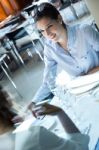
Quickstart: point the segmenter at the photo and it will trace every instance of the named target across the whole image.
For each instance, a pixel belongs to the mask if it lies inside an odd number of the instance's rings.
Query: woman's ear
[[[62,15],[58,15],[58,21],[61,25],[62,24],[63,20],[61,16]]]

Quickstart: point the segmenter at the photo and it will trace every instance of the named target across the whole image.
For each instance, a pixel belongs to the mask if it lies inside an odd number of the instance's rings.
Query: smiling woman
[[[55,89],[55,84],[51,85],[52,80],[54,84],[59,70],[57,69],[60,69],[60,71],[65,70],[70,76],[77,77],[83,75],[85,75],[92,69],[99,66],[99,32],[98,32],[90,25],[78,25],[70,26],[66,24],[64,24],[63,19],[60,13],[54,6],[49,3],[42,3],[39,5],[35,6],[35,12],[33,12],[33,17],[35,21],[37,29],[41,31],[41,32],[44,37],[45,42],[44,45],[44,59],[45,65],[43,82],[40,88],[36,94],[33,99],[33,101],[40,101],[46,99],[46,97],[50,95],[51,93],[50,87],[49,85],[53,86]],[[51,82],[50,73],[53,77]]]

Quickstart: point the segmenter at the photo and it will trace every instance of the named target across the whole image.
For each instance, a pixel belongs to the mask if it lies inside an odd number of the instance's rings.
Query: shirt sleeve
[[[46,150],[44,149],[51,150],[88,150],[89,137],[87,135],[83,135],[79,133],[74,134],[76,135],[72,134],[74,135],[71,134],[69,138],[67,140],[59,137],[53,133],[46,129],[42,127],[41,127],[39,139],[40,146],[41,150]]]
[[[44,59],[45,67],[43,77],[43,82],[39,89],[35,95],[33,99],[33,101],[40,101],[44,99],[49,96],[51,92],[51,88],[54,87],[55,83],[56,72],[57,68],[57,64],[52,57],[50,49],[48,46],[45,46],[44,51]]]
[[[90,45],[92,45],[95,51],[99,51],[99,33],[95,28],[90,25],[86,25],[85,27],[84,25],[83,32],[84,36],[87,41],[88,41]]]

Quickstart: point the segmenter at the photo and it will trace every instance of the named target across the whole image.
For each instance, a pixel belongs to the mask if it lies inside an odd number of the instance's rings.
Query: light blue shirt
[[[47,40],[45,45],[44,52],[44,59],[45,65],[44,76],[42,85],[38,91],[37,92],[33,99],[33,101],[39,101],[43,99],[48,96],[50,92],[49,85],[54,84],[55,79],[57,72],[57,68],[59,67],[61,68],[71,75],[76,77],[87,73],[89,70],[97,66],[99,66],[99,34],[95,29],[88,25],[82,25],[84,26],[78,25],[74,26],[70,26],[72,27],[67,26],[67,34],[68,38],[67,45],[67,51],[62,48],[58,43],[55,43],[49,40]]]

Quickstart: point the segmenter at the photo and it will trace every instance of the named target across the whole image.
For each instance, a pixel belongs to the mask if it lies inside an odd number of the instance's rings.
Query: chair
[[[31,12],[34,10],[35,6],[33,5],[31,5],[27,7],[22,10],[21,15],[28,20],[28,21],[31,26],[35,23],[33,17],[31,16]]]
[[[34,45],[34,48],[36,52],[39,56],[41,59],[42,61],[44,59],[43,56],[44,58],[43,53],[44,47],[39,39],[36,39],[32,41]]]
[[[8,35],[13,32],[8,31],[11,33],[6,32],[9,34],[7,34],[5,33],[4,35],[0,40],[2,44],[2,45],[6,50],[6,54],[7,52],[9,56],[10,53],[13,57],[15,61],[16,59],[16,61],[19,66],[18,56],[17,58],[18,54],[16,50],[15,52],[15,48],[13,42],[11,41],[10,40],[6,35]],[[23,17],[20,13],[20,15],[12,17],[11,20],[10,20],[3,26],[4,30],[6,27],[13,28],[14,26],[14,29],[17,24],[17,26],[21,23],[22,23],[23,20],[24,22],[25,18],[23,18]],[[12,30],[11,28],[10,30]],[[14,48],[14,52],[13,50]]]
[[[11,26],[17,24],[17,23],[21,23],[26,20],[25,19],[21,14],[18,16],[14,16],[10,19],[12,20],[10,20],[4,24],[5,25],[1,28],[3,28],[7,27],[11,25]]]
[[[36,7],[33,5],[31,5],[27,7],[22,10],[28,13],[28,15],[30,15],[31,11],[34,11],[32,10]]]
[[[35,12],[35,9],[36,5],[31,5],[23,9],[23,14],[25,11],[28,15],[28,17],[29,23],[32,28],[32,32],[30,31],[27,33],[30,35],[31,39],[34,44],[35,45],[35,49],[38,55],[40,56],[41,60],[43,60],[43,56],[42,52],[38,49],[36,47],[37,47],[37,43],[39,43],[41,46],[39,47],[42,47],[41,50],[44,49],[44,43],[42,34],[40,33],[39,32],[36,28],[35,26],[35,22],[31,14],[31,13],[34,9]],[[34,31],[37,35],[36,40],[32,40],[32,36],[31,35],[35,33],[33,33]],[[35,44],[36,41],[36,46]],[[37,41],[38,39],[38,42]]]
[[[6,55],[6,58],[10,61],[11,61],[9,53],[10,55],[10,53],[8,50],[7,52],[3,45],[3,39],[0,39],[0,57],[3,57],[1,56]],[[3,58],[3,62],[7,69],[10,74],[10,70],[9,67],[7,63],[8,61],[7,62],[5,61],[4,60]]]
[[[5,75],[6,75],[8,79],[11,83],[20,97],[23,98],[23,97],[18,90],[18,89],[15,83],[10,75],[8,71],[8,67],[5,61],[5,60],[7,56],[8,55],[4,54],[0,56],[0,67],[3,71]]]
[[[18,64],[22,63],[20,64],[24,65],[24,62],[20,54],[22,51],[26,51],[30,49],[32,46],[33,48],[33,45],[30,39],[29,41],[28,41],[20,46],[19,45],[17,41],[22,40],[22,38],[24,42],[24,37],[28,37],[29,40],[29,35],[28,34],[22,26],[21,28],[17,29],[14,31],[7,34],[6,35],[7,41],[9,44],[10,45],[10,49],[12,49],[15,55],[14,58],[16,55],[16,58],[15,58]],[[32,53],[31,54],[32,56]]]

